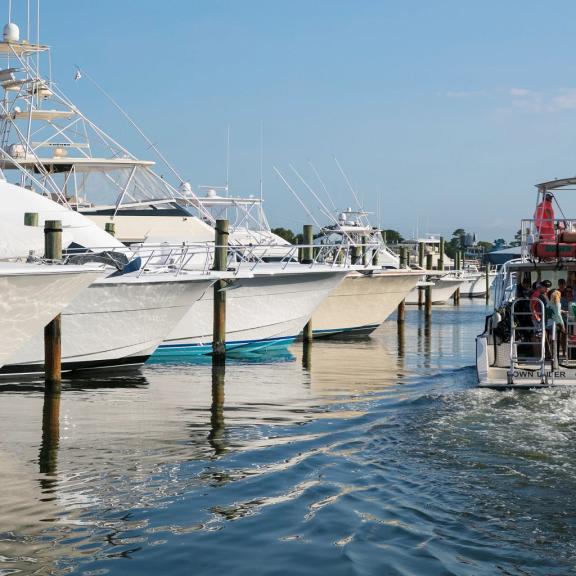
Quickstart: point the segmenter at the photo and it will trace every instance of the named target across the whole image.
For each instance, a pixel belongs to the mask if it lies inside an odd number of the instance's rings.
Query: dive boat
[[[537,203],[534,219],[521,221],[521,257],[507,262],[501,269],[495,284],[494,312],[486,318],[484,331],[476,339],[476,364],[479,386],[498,389],[531,388],[576,384],[576,304],[563,297],[561,317],[557,308],[551,307],[546,294],[549,285],[555,289],[564,280],[570,288],[576,287],[576,220],[555,219],[552,194],[575,189],[576,178],[567,178],[537,184]]]

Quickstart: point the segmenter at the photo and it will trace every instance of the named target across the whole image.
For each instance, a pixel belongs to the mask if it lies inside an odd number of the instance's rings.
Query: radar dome
[[[3,38],[5,42],[19,42],[19,27],[13,23],[9,23],[4,26],[3,31]]]
[[[192,188],[190,183],[186,181],[182,182],[179,188],[180,192],[181,192],[185,195],[191,195],[192,193]]]
[[[211,188],[212,189],[208,189],[207,193],[207,197],[210,198],[215,198],[217,197],[217,193],[215,189]]]

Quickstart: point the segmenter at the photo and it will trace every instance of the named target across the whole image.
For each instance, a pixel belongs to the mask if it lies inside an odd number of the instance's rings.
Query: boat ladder
[[[554,370],[557,366],[556,355],[556,329],[555,322],[548,336],[545,327],[545,304],[540,300],[533,302],[528,298],[518,298],[512,302],[510,313],[510,365],[507,374],[508,384],[514,384],[514,372],[531,365],[537,367],[535,371],[542,385],[549,385],[554,383]],[[552,369],[548,371],[546,365],[546,345],[549,337],[550,355],[552,359]],[[540,322],[535,322],[533,318],[532,307],[535,303],[539,308]],[[523,306],[518,306],[521,302]]]

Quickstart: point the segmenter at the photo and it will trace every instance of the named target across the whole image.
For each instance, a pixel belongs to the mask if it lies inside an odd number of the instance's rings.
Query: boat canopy
[[[536,186],[540,192],[544,192],[557,189],[562,188],[567,186],[576,185],[576,177],[570,177],[572,178],[557,179],[550,181],[538,184]]]

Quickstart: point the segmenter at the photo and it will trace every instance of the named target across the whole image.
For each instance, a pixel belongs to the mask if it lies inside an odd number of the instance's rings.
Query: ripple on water
[[[466,302],[459,308],[435,309],[432,330],[424,328],[419,311],[410,309],[403,333],[390,321],[372,339],[314,344],[311,359],[294,346],[292,355],[231,362],[222,373],[203,363],[154,364],[135,377],[70,382],[58,403],[44,398],[40,389],[7,387],[0,395],[0,507],[0,574],[170,574],[316,574],[482,575],[571,574],[574,561],[574,447],[576,393],[566,389],[531,393],[498,393],[474,389],[473,336],[483,324],[484,306]]]

